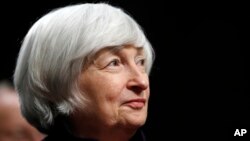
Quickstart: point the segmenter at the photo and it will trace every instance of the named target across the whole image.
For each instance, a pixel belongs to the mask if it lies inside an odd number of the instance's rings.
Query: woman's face
[[[90,101],[90,105],[88,105],[88,115],[91,119],[92,123],[89,123],[98,126],[102,125],[107,126],[121,126],[135,128],[142,126],[145,122],[147,115],[147,109],[149,97],[149,83],[148,76],[146,72],[145,64],[145,56],[142,48],[136,48],[133,46],[125,46],[117,50],[110,48],[105,48],[98,52],[94,57],[94,61],[88,65],[88,67],[83,70],[80,79],[80,86],[82,91],[86,94]]]

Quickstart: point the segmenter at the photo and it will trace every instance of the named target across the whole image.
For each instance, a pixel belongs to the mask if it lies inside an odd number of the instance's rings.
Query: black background
[[[149,140],[155,141],[180,140],[187,139],[198,140],[211,139],[215,140],[219,139],[226,140],[236,139],[233,135],[235,128],[247,128],[250,135],[249,106],[249,56],[250,38],[249,34],[250,18],[248,9],[243,6],[239,7],[235,5],[221,5],[213,4],[213,6],[206,4],[199,5],[191,4],[176,5],[167,3],[126,0],[114,1],[107,2],[113,5],[121,7],[133,16],[136,21],[142,26],[149,40],[155,49],[156,55],[156,59],[150,76],[151,84],[151,93],[148,119],[146,124],[143,128]],[[12,1],[1,4],[1,40],[0,59],[1,63],[0,76],[0,80],[5,79],[12,81],[12,77],[18,52],[23,38],[32,24],[43,15],[55,8],[71,4],[87,2],[92,1],[60,0],[55,0],[49,2],[43,1],[23,2],[16,2]]]

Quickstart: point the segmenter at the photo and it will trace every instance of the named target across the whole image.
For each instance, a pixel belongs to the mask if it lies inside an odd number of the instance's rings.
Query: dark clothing
[[[65,124],[61,123],[62,124],[58,124],[55,126],[53,128],[48,135],[43,141],[98,141],[94,139],[84,138],[80,138],[75,136],[69,131],[67,126]],[[130,141],[146,141],[145,136],[141,130],[138,130],[134,136],[132,137]]]
[[[43,141],[98,141],[94,139],[83,138],[80,138],[76,137],[71,134],[63,132],[61,133],[58,132],[57,134],[51,134],[46,137]],[[130,141],[146,141],[145,137],[142,131],[138,130],[135,135],[134,135]]]

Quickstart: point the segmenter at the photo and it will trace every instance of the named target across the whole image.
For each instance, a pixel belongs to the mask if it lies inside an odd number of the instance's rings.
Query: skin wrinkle
[[[105,48],[96,54],[93,63],[88,65],[88,67],[83,70],[79,80],[80,84],[80,88],[92,102],[91,108],[88,114],[76,115],[72,116],[73,120],[71,121],[78,121],[76,126],[73,122],[73,127],[78,136],[92,137],[96,136],[102,138],[106,135],[116,135],[129,134],[131,137],[137,129],[145,123],[147,115],[147,108],[149,96],[149,82],[148,75],[145,70],[145,65],[144,61],[143,48],[137,48],[133,46],[126,46],[115,51],[111,48]],[[125,103],[129,100],[138,98],[142,98],[146,100],[145,105],[141,108],[136,109],[129,106]],[[78,122],[82,123],[80,128]],[[114,134],[118,132],[124,132],[117,134]],[[95,132],[95,135],[90,134]],[[83,121],[89,121],[87,123]]]

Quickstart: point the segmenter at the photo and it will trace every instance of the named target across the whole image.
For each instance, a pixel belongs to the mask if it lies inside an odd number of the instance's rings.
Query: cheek
[[[147,103],[146,103],[148,107],[150,95],[150,89],[148,88],[145,92],[145,96],[147,100]]]
[[[100,83],[100,87],[104,88],[103,89],[102,91],[105,96],[106,100],[112,102],[114,102],[118,100],[124,87],[125,86],[123,81],[120,79],[110,79],[106,81],[101,84]]]
[[[148,87],[147,91],[146,89],[146,95],[148,99],[150,96],[150,87]]]
[[[91,78],[89,77],[83,80],[82,81],[81,87],[89,97],[91,97],[98,101],[101,101],[103,104],[103,101],[112,101],[112,102],[116,101],[120,94],[122,90],[125,86],[125,83],[122,77],[111,75],[111,76],[107,74],[99,74],[98,77],[96,77],[92,76]]]

